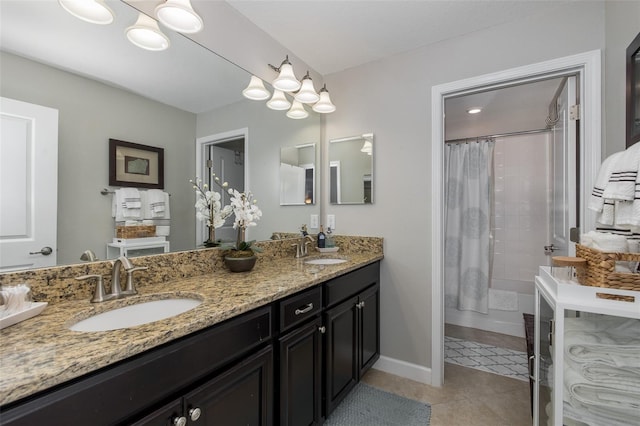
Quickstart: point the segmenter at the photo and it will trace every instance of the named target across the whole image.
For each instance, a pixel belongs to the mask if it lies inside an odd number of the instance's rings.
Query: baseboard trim
[[[384,356],[380,356],[379,360],[374,364],[372,368],[388,373],[396,375],[405,378],[417,381],[426,384],[431,385],[431,369],[423,366]]]

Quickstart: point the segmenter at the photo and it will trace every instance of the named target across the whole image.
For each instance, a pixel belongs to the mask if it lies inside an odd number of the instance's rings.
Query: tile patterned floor
[[[445,362],[513,378],[527,382],[529,381],[527,363],[527,358],[526,353],[510,349],[502,348],[486,344],[445,336]]]

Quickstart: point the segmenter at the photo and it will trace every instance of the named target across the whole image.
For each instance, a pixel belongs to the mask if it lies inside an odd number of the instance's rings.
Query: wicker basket
[[[141,238],[152,237],[156,236],[156,225],[137,225],[135,226],[116,226],[116,237],[125,239],[130,238]]]
[[[586,267],[578,269],[577,274],[580,284],[588,286],[640,291],[640,273],[633,273],[615,272],[615,263],[621,261],[640,262],[640,253],[617,253],[603,252],[584,246],[578,244],[576,247],[576,256],[586,260]]]

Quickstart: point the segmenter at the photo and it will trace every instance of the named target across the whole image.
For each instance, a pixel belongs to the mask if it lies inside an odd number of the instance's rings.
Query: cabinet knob
[[[172,422],[172,425],[177,426],[186,426],[187,421],[186,417],[182,416],[180,417],[175,417]]]
[[[326,327],[324,326],[320,326],[318,329],[318,330],[321,334],[325,334],[326,330]]]
[[[189,414],[190,418],[192,421],[196,421],[200,418],[201,414],[202,414],[201,409],[196,407],[189,410]]]

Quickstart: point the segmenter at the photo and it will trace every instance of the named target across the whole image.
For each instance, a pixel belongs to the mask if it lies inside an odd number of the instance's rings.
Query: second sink
[[[143,302],[106,311],[92,316],[76,323],[69,327],[72,331],[90,332],[107,331],[128,328],[153,322],[175,316],[193,309],[201,304],[201,300],[186,298],[173,298],[169,299],[156,300]]]
[[[347,262],[347,260],[346,259],[336,258],[317,258],[315,259],[310,259],[305,261],[306,264],[321,265],[331,265],[343,263]]]

